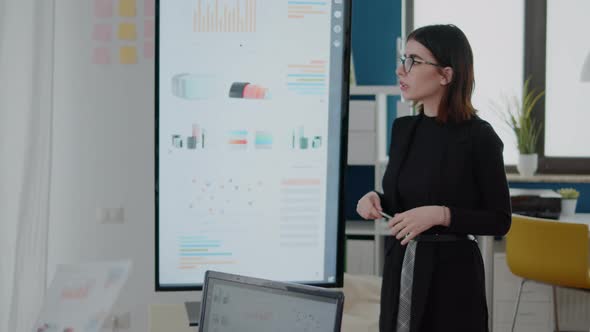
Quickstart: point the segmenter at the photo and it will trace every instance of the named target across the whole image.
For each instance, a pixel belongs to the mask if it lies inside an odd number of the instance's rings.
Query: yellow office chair
[[[588,225],[563,222],[546,219],[527,217],[513,214],[511,228],[506,237],[506,255],[508,265],[513,274],[523,278],[519,288],[512,325],[512,331],[514,331],[520,298],[524,283],[529,280],[550,284],[553,288],[554,319],[556,331],[559,331],[556,294],[556,286],[585,289],[590,289],[589,232]]]

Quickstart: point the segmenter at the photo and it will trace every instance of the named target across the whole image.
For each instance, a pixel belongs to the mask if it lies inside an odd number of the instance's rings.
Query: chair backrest
[[[524,278],[561,286],[580,288],[590,288],[589,263],[589,234],[587,225],[555,221],[544,219],[513,215],[511,228],[506,238],[506,252],[508,265],[513,274]]]

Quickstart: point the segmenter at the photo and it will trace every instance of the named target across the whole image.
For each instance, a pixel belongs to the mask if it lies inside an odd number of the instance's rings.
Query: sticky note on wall
[[[95,17],[100,18],[108,18],[113,16],[113,0],[94,0],[94,11]]]
[[[155,49],[154,48],[154,43],[150,41],[146,41],[144,45],[144,56],[146,59],[150,59],[154,58]]]
[[[106,42],[111,41],[112,37],[112,28],[110,24],[95,24],[93,28],[93,39],[96,41]]]
[[[123,17],[135,17],[137,9],[136,8],[136,1],[134,0],[119,0],[119,15]]]
[[[144,37],[148,39],[153,39],[155,35],[155,24],[154,20],[146,20],[144,23]]]
[[[120,63],[123,64],[136,64],[137,62],[137,51],[136,47],[129,46],[125,46],[120,48],[119,53]]]
[[[137,36],[136,27],[136,25],[132,23],[120,23],[118,29],[118,38],[121,40],[136,40]]]
[[[155,16],[155,1],[153,0],[144,0],[144,10],[145,16]]]
[[[106,65],[111,63],[110,52],[109,48],[103,47],[97,47],[99,48],[94,48],[93,53],[93,63],[99,65]]]

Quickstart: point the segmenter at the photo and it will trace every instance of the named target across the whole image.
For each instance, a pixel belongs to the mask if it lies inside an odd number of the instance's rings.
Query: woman
[[[445,331],[488,331],[488,318],[485,292],[483,263],[479,249],[473,235],[503,235],[509,230],[511,219],[511,207],[502,154],[503,144],[490,125],[476,116],[471,100],[474,83],[472,50],[463,32],[453,25],[433,25],[417,29],[408,36],[405,52],[396,71],[403,97],[418,105],[419,115],[399,118],[393,123],[388,165],[382,181],[383,193],[369,192],[358,201],[357,212],[365,219],[380,219],[383,213],[393,216],[387,222],[393,236],[387,237],[385,245],[385,259],[381,297],[380,332],[399,331]]]

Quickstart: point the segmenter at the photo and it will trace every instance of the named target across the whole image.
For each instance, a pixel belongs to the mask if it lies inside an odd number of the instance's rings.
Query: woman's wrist
[[[442,210],[441,226],[442,225],[448,227],[450,226],[450,210],[449,208],[445,206],[441,206]]]

